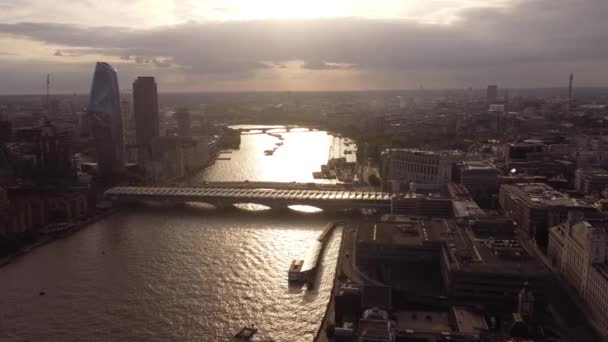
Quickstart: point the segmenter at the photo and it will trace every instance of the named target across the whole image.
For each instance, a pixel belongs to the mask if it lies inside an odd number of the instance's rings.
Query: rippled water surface
[[[0,340],[37,341],[228,341],[241,326],[255,323],[260,329],[259,340],[294,341],[311,341],[317,330],[329,297],[334,274],[341,232],[336,230],[326,248],[315,289],[306,291],[288,287],[286,273],[292,259],[302,257],[328,221],[334,218],[322,214],[280,213],[270,211],[251,213],[237,210],[217,211],[190,206],[181,208],[144,207],[127,210],[92,225],[75,234],[37,249],[19,260],[0,269]],[[268,135],[252,135],[243,138],[244,150],[232,153],[232,160],[218,163],[199,178],[210,180],[232,180],[253,179],[285,181],[287,177],[273,178],[278,166],[289,175],[293,168],[302,168],[289,153],[290,137],[285,135],[284,151],[264,159]],[[309,142],[310,149],[319,149],[319,159],[312,152],[304,159],[308,169],[317,170],[327,156],[332,138],[321,132],[309,133],[289,133]],[[308,181],[303,172],[293,180]],[[233,167],[248,164],[240,174]],[[276,162],[259,166],[273,157]],[[305,152],[300,146],[293,151]]]
[[[296,129],[290,132],[285,132],[281,129],[275,129],[270,133],[279,134],[285,139],[281,140],[276,136],[265,134],[242,134],[240,150],[221,155],[231,160],[219,160],[199,176],[196,180],[231,181],[248,181],[302,182],[335,183],[335,180],[315,180],[311,173],[315,171],[320,171],[320,166],[327,163],[329,157],[345,157],[350,161],[356,160],[355,154],[344,154],[348,150],[354,151],[354,144],[345,145],[345,140],[331,135],[323,131],[315,131],[303,132]],[[268,156],[264,154],[264,150],[270,150],[277,148],[273,155]],[[252,128],[256,126],[245,126],[242,128]],[[281,141],[283,145],[277,146]]]

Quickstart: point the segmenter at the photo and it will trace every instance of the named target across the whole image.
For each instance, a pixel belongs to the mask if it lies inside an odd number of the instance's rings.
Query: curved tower
[[[90,95],[88,110],[90,118],[92,132],[96,142],[97,156],[100,174],[104,179],[109,179],[123,172],[125,163],[125,148],[124,141],[123,122],[120,104],[119,89],[116,70],[106,62],[97,62],[94,73]]]

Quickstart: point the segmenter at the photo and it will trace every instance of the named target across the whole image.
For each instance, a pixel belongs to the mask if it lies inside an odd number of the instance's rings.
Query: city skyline
[[[141,1],[129,5],[106,3],[102,6],[85,2],[70,2],[70,6],[49,7],[40,1],[32,0],[18,6],[0,1],[3,22],[0,26],[0,77],[6,81],[0,88],[0,94],[44,93],[46,73],[53,74],[52,92],[81,94],[90,82],[90,64],[101,59],[110,63],[119,71],[119,83],[128,84],[141,75],[156,76],[160,92],[239,91],[284,91],[410,89],[482,88],[489,84],[499,84],[502,88],[567,86],[569,72],[575,72],[577,87],[605,85],[606,72],[602,65],[608,54],[601,34],[606,28],[603,18],[608,10],[608,4],[598,0],[587,1],[583,4],[566,1],[466,1],[410,2],[384,1],[380,3],[366,1],[324,3],[316,0],[305,4],[270,1],[256,2],[256,7],[244,1],[231,2]],[[87,12],[105,15],[83,16]]]

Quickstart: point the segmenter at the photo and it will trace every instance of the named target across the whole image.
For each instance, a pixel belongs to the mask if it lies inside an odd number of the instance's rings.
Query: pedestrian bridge
[[[116,187],[108,190],[104,194],[107,199],[115,201],[158,201],[175,203],[194,202],[201,202],[210,204],[220,208],[242,203],[252,203],[264,205],[273,208],[282,208],[294,205],[308,205],[327,210],[364,209],[390,210],[392,195],[386,192],[367,191],[330,190],[267,189],[211,188],[177,187]]]

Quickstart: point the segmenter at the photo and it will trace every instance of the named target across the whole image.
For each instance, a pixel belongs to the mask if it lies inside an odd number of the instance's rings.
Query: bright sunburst
[[[406,18],[424,21],[445,21],[449,18],[454,17],[459,10],[473,8],[502,6],[520,0],[377,0],[210,0],[193,0],[189,2],[192,10],[191,14],[200,18],[227,20],[275,19],[288,19],[336,17],[397,18]]]

